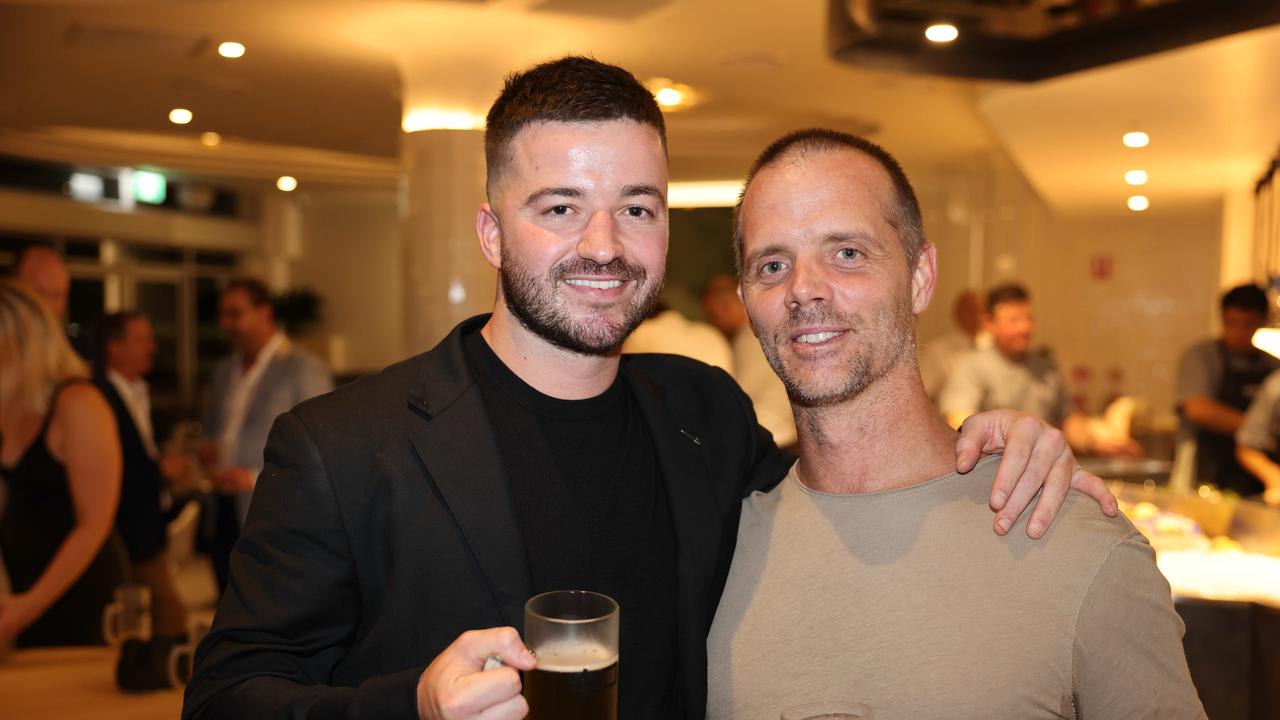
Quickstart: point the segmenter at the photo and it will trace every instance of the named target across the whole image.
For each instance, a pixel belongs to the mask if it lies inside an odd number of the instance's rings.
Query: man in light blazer
[[[236,279],[227,284],[220,297],[220,324],[234,351],[218,364],[214,372],[204,428],[205,440],[201,448],[201,462],[219,494],[218,498],[213,543],[213,558],[220,588],[226,588],[229,555],[240,533],[263,461],[263,452],[269,431],[276,418],[304,400],[333,390],[333,379],[324,361],[292,343],[276,324],[272,295],[263,283],[254,279]]]

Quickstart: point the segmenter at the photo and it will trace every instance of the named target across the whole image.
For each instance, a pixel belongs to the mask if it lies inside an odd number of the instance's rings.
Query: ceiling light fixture
[[[1141,212],[1147,210],[1150,204],[1149,199],[1144,195],[1133,195],[1128,198],[1127,205],[1130,210],[1136,212]]]
[[[201,144],[207,147],[217,147],[221,142],[221,137],[219,133],[215,132],[205,132],[201,134],[200,139]]]
[[[654,96],[655,100],[664,111],[676,111],[686,109],[698,103],[699,95],[691,86],[663,77],[655,77],[647,81],[645,85]]]
[[[287,192],[292,192],[298,187],[298,183],[297,179],[291,176],[286,175],[278,178],[276,182],[276,186],[280,191]]]
[[[1128,185],[1135,186],[1145,185],[1149,179],[1148,173],[1144,170],[1137,169],[1124,172],[1124,177],[1125,181]]]
[[[402,118],[402,130],[407,133],[429,130],[447,129],[452,130],[474,130],[484,128],[485,117],[473,112],[457,110],[429,109],[413,109]]]
[[[173,108],[168,115],[168,119],[173,123],[179,125],[185,125],[190,123],[193,118],[193,113],[189,109],[183,108]]]
[[[1146,147],[1149,143],[1149,136],[1144,132],[1134,131],[1125,133],[1122,139],[1124,146],[1132,148],[1139,148]]]
[[[217,50],[218,54],[224,58],[233,59],[242,57],[245,53],[245,47],[242,43],[228,41],[220,43]]]
[[[957,39],[959,34],[958,29],[953,25],[949,23],[936,23],[926,28],[925,33],[926,39],[934,43],[949,43]]]

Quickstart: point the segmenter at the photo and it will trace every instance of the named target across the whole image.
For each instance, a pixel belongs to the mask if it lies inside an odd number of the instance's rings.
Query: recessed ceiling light
[[[666,107],[672,107],[680,104],[683,99],[683,94],[677,89],[669,87],[659,89],[655,94],[655,98],[659,105]]]
[[[1130,210],[1137,212],[1141,212],[1147,210],[1150,204],[1148,198],[1144,195],[1133,195],[1128,198],[1127,205]]]
[[[1129,185],[1136,186],[1145,185],[1149,179],[1148,173],[1144,170],[1136,169],[1127,171],[1124,175],[1125,182]]]
[[[219,145],[221,141],[221,137],[219,133],[213,132],[205,132],[201,134],[200,139],[201,144],[207,147],[215,147]]]
[[[409,111],[402,119],[402,130],[407,133],[429,130],[439,130],[443,129],[458,130],[476,130],[484,127],[485,119],[483,115],[468,111],[427,108],[422,108]]]
[[[957,39],[959,34],[957,29],[954,25],[947,23],[937,23],[926,28],[925,33],[925,37],[930,41],[936,43],[948,43]]]
[[[174,108],[169,113],[168,118],[173,124],[184,125],[189,124],[193,118],[193,114],[189,109],[183,108]]]
[[[1135,131],[1125,133],[1122,139],[1124,146],[1132,148],[1139,148],[1146,147],[1149,143],[1149,137],[1145,132]]]
[[[245,46],[237,42],[223,42],[219,44],[217,51],[219,55],[225,58],[233,59],[242,57],[245,52]]]
[[[298,186],[298,181],[294,177],[285,175],[278,178],[276,182],[276,187],[283,192],[293,192]]]

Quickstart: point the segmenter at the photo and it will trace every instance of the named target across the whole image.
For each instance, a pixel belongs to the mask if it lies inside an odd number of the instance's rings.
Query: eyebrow
[[[656,186],[647,184],[640,184],[638,185],[629,185],[624,187],[621,196],[625,198],[641,196],[648,196],[654,198],[664,205],[666,202],[666,194]]]
[[[543,188],[531,194],[524,202],[524,206],[529,206],[545,198],[550,197],[580,198],[584,196],[584,192],[580,188],[570,187],[550,187],[548,188]]]

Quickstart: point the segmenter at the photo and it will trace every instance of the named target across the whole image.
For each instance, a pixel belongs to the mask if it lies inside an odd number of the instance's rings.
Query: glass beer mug
[[[619,607],[616,601],[603,594],[576,590],[545,593],[531,598],[525,605],[524,642],[537,658],[537,668],[523,674],[523,691],[529,706],[528,720],[561,720],[567,718],[582,720],[616,720],[619,652]]]

